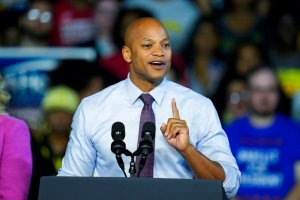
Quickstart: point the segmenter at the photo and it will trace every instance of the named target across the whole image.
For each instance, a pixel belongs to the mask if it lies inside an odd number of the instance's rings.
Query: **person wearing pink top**
[[[9,99],[9,95],[2,90],[3,86],[3,82],[0,75],[0,200],[27,200],[31,177],[32,171],[32,157],[30,143],[30,134],[29,129],[26,123],[22,120],[13,117],[4,112],[5,104]]]

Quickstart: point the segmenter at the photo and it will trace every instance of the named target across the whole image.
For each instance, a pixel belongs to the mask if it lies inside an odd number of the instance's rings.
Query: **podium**
[[[146,200],[173,199],[171,200],[192,200],[196,199],[211,200],[227,200],[221,181],[193,179],[183,179],[141,178],[131,178],[109,177],[66,177],[46,176],[41,178],[39,192],[39,200],[109,200],[133,200],[137,199]]]

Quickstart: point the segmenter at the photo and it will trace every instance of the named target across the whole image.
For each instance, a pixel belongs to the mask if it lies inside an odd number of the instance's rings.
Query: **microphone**
[[[147,122],[143,125],[142,134],[142,140],[139,144],[139,150],[141,157],[139,164],[139,170],[138,177],[144,166],[145,165],[148,155],[153,152],[153,141],[155,137],[155,132],[156,128],[154,123],[152,122]]]
[[[126,178],[127,176],[124,170],[124,164],[123,160],[121,156],[125,151],[126,150],[126,146],[124,142],[123,141],[125,137],[125,127],[123,123],[121,122],[115,122],[112,126],[112,128],[111,135],[114,141],[112,142],[111,147],[111,151],[116,155],[116,159],[119,166],[122,170],[125,176]]]
[[[146,155],[146,156],[150,154],[153,150],[153,141],[155,137],[155,129],[156,131],[155,124],[152,122],[145,122],[142,129],[142,140],[139,144],[139,148],[141,152],[142,155]]]
[[[125,127],[123,123],[121,122],[115,122],[112,126],[112,130],[111,135],[114,140],[123,140],[125,137]]]

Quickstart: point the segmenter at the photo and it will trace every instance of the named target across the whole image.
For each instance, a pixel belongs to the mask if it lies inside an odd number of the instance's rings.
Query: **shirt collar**
[[[139,97],[143,92],[138,87],[134,85],[130,79],[129,74],[128,75],[125,84],[126,91],[129,98],[130,103],[133,104],[134,104]],[[149,92],[149,93],[154,99],[157,104],[160,105],[166,92],[167,80],[165,77],[162,82],[159,85]]]

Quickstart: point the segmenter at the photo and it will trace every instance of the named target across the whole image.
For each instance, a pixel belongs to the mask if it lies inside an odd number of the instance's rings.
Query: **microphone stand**
[[[139,146],[137,150],[133,153],[126,149],[126,146],[124,142],[119,140],[116,140],[112,143],[111,148],[112,152],[116,154],[116,158],[117,162],[123,173],[126,178],[127,176],[124,169],[124,164],[121,155],[124,154],[131,157],[131,159],[129,169],[130,177],[134,177],[139,177],[140,173],[143,169],[146,162],[148,156],[153,150],[152,144],[148,141],[142,141]],[[136,176],[136,167],[134,159],[134,157],[142,155],[139,164],[139,168],[138,175]]]
[[[135,156],[140,156],[141,154],[141,157],[138,168],[139,169],[137,177],[139,177],[140,173],[143,169],[147,159],[149,153],[147,153],[143,152],[141,148],[139,148],[132,154]]]
[[[112,150],[115,154],[116,152],[116,159],[119,166],[123,172],[124,176],[127,177],[127,176],[124,169],[124,164],[121,155],[124,154],[131,157],[130,165],[129,169],[130,177],[136,177],[136,168],[134,159],[134,155],[135,157],[136,155],[137,150],[135,153],[131,153],[128,149],[125,148],[125,145],[119,145],[118,140],[116,143],[116,141],[112,143]],[[119,148],[119,149],[117,148],[118,146]],[[122,142],[121,144],[123,144]]]
[[[130,176],[131,178],[136,177],[139,177],[139,175],[143,168],[147,159],[148,154],[143,154],[142,153],[141,149],[139,148],[133,153],[132,154],[129,150],[125,149],[124,153],[126,156],[130,156],[131,158],[129,169]],[[134,159],[135,156],[137,156],[141,155],[142,154],[142,156],[141,160],[139,164],[139,171],[138,176],[136,176],[136,167]]]
[[[130,156],[131,158],[130,165],[129,169],[130,177],[135,177],[136,175],[135,176],[136,172],[136,169],[134,159],[134,154],[129,151],[130,150],[125,149],[124,155],[125,154],[126,156]]]

